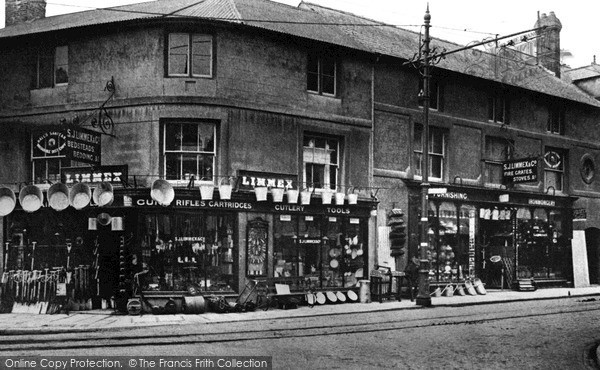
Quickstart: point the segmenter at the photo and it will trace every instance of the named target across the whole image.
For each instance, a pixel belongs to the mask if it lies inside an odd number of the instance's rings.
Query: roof
[[[13,25],[0,30],[0,39],[94,26],[146,20],[198,18],[253,27],[288,35],[319,41],[379,55],[384,55],[409,60],[418,49],[420,34],[352,14],[309,3],[302,3],[297,7],[265,0],[157,0],[124,6],[53,16],[27,23]],[[600,103],[570,83],[555,76],[542,67],[512,58],[484,52],[476,49],[471,49],[449,55],[439,63],[436,67],[562,98],[599,107]],[[430,46],[454,50],[462,46],[435,38]]]
[[[592,78],[596,78],[600,76],[600,65],[593,63],[591,65],[570,69],[563,70],[562,75],[570,81],[577,81]]]

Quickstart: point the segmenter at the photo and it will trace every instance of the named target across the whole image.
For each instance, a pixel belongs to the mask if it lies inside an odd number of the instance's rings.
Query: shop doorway
[[[585,230],[585,234],[587,253],[588,266],[589,274],[589,278],[590,284],[600,284],[600,265],[599,261],[600,247],[600,229],[596,228],[589,228]]]

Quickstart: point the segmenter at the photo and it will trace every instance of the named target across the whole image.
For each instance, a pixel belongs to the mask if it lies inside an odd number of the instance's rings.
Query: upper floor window
[[[37,53],[35,63],[33,88],[47,88],[68,83],[68,46],[58,46],[56,47],[40,47]]]
[[[435,180],[442,181],[444,172],[444,165],[446,154],[446,131],[439,128],[429,126],[429,148],[428,152],[429,158],[429,180]],[[422,178],[423,165],[422,161],[423,155],[424,127],[416,122],[414,130],[414,151],[415,175]]]
[[[562,192],[564,188],[565,169],[566,151],[558,148],[546,147],[544,157],[544,190],[548,190],[550,188],[557,192]]]
[[[493,93],[488,98],[488,120],[492,122],[505,124],[509,124],[509,106],[508,99],[504,95]]]
[[[429,78],[429,108],[433,110],[442,110],[442,94],[441,87],[438,80],[434,78]],[[422,78],[419,81],[419,106],[423,108],[423,99],[421,99],[424,93],[424,82]]]
[[[497,184],[499,185],[503,183],[503,162],[511,158],[511,154],[513,146],[512,142],[504,138],[487,136],[485,140],[485,182],[489,184]]]
[[[324,95],[336,96],[337,68],[335,58],[331,56],[325,56],[309,53],[307,63],[307,90],[313,92]]]
[[[170,33],[168,39],[168,76],[203,77],[212,77],[213,51],[213,39],[212,35],[203,34],[175,33]]]
[[[168,180],[176,180],[189,181],[193,175],[196,180],[203,180],[213,181],[216,158],[216,124],[211,122],[192,123],[190,122],[170,122],[163,125],[164,145],[163,149],[164,171],[165,178]]]
[[[563,107],[559,104],[549,106],[549,110],[547,127],[547,131],[551,133],[560,135],[564,135],[564,131],[565,111]]]
[[[336,190],[338,184],[340,153],[340,144],[339,139],[333,137],[329,137],[312,134],[305,134],[303,142],[303,175],[307,187],[313,187],[317,189],[327,189]]]

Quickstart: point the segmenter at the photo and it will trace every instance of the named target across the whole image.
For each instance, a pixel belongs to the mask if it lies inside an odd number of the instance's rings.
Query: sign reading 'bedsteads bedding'
[[[503,163],[503,178],[505,184],[515,183],[536,182],[538,181],[538,161],[535,157],[534,158],[526,159],[507,161]]]
[[[65,129],[66,142],[65,153],[66,157],[72,160],[98,166],[101,164],[101,134],[97,132],[77,127],[78,128],[69,128]]]

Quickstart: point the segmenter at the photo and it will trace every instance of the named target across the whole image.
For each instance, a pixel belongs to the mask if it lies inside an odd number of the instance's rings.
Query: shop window
[[[432,180],[443,181],[444,167],[446,153],[446,131],[439,128],[429,126],[429,179]],[[423,127],[421,124],[415,123],[414,132],[414,152],[415,174],[418,178],[422,176],[423,137]]]
[[[338,287],[350,287],[355,286],[359,279],[364,278],[365,265],[367,261],[366,226],[363,220],[352,218],[313,216],[303,216],[277,215],[274,224],[274,250],[273,273],[274,277],[305,277],[313,288]]]
[[[180,77],[212,77],[213,51],[213,36],[205,34],[171,33],[168,36],[168,76]]]
[[[564,107],[560,104],[553,104],[548,107],[548,116],[547,131],[553,134],[564,135],[565,123],[565,111]]]
[[[488,120],[492,122],[504,124],[509,124],[509,102],[507,98],[503,94],[497,93],[492,93],[488,98]]]
[[[211,122],[192,123],[190,122],[171,122],[163,124],[164,146],[163,154],[164,158],[164,172],[167,180],[180,180],[189,181],[192,176],[197,180],[213,180],[216,157],[216,146],[215,142],[216,134],[216,124]]]
[[[52,183],[61,181],[61,169],[65,167],[72,167],[86,165],[81,163],[67,159],[64,153],[66,142],[65,137],[60,132],[50,131],[51,132],[33,133],[31,140],[31,151],[32,177],[34,184]]]
[[[327,189],[336,190],[338,184],[340,151],[340,142],[337,138],[322,136],[314,134],[305,134],[303,141],[303,157],[304,167],[303,176],[305,180],[306,187],[320,189]]]
[[[231,291],[234,283],[234,224],[235,216],[228,214],[216,215],[203,212],[163,214],[153,214],[139,215],[138,232],[140,236],[139,250],[132,250],[149,268],[149,276],[145,279],[143,289],[148,290],[173,291],[188,291],[192,289],[203,291]]]
[[[307,57],[307,90],[318,94],[336,96],[337,72],[337,67],[335,58],[331,56],[325,56],[313,53],[309,53]]]
[[[546,191],[563,192],[565,174],[564,169],[565,157],[566,155],[564,150],[556,148],[547,147],[544,156],[544,190]]]
[[[56,47],[39,47],[35,62],[33,88],[37,89],[42,88],[47,88],[68,83],[68,46],[58,46]]]
[[[512,141],[499,137],[495,137],[487,136],[485,140],[485,182],[488,184],[495,184],[499,185],[503,183],[503,162],[512,157],[512,151],[513,145]]]
[[[430,93],[429,102],[429,108],[432,110],[437,110],[442,111],[442,89],[438,80],[434,78],[430,78],[429,83],[429,89]],[[419,97],[422,97],[424,93],[424,82],[422,78],[419,81]],[[423,108],[423,100],[419,98],[419,106]]]

